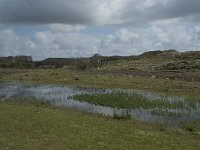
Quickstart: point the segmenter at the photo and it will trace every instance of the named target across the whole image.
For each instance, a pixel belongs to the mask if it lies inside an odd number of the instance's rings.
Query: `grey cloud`
[[[124,24],[128,23],[137,24],[149,23],[150,22],[174,18],[187,19],[194,21],[200,21],[200,1],[198,0],[138,0],[74,0],[0,0],[0,23],[14,24],[18,23],[27,24],[47,24],[51,23],[74,24]]]
[[[165,5],[163,5],[157,9],[157,10],[153,8],[154,9],[153,14],[155,15],[157,12],[157,16],[160,20],[160,18],[167,18],[165,19],[172,18],[183,18],[191,16],[199,16],[200,14],[200,1],[198,0],[169,0],[169,2]]]
[[[90,13],[94,11],[93,2],[90,0],[0,0],[0,22],[3,23],[19,23],[30,24],[37,23],[35,24],[48,23],[58,23],[77,24],[82,24],[93,22],[93,13]]]
[[[150,22],[177,18],[182,19],[186,19],[196,21],[200,21],[200,1],[198,0],[149,0],[144,1],[140,3],[139,4],[137,0],[129,0],[129,2],[127,2],[127,7],[125,7],[124,13],[121,14],[121,18],[124,18],[125,23],[132,23],[137,24],[146,23]],[[151,1],[153,5],[151,5],[144,7],[146,1],[146,3]]]

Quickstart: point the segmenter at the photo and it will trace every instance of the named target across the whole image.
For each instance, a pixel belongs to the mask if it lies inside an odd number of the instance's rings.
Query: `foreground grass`
[[[180,102],[171,102],[164,100],[160,99],[156,100],[148,100],[148,99],[136,94],[130,94],[122,92],[113,92],[115,93],[96,94],[85,94],[75,95],[71,97],[72,99],[80,101],[87,102],[94,104],[102,105],[103,106],[107,106],[115,108],[126,108],[130,109],[137,108],[146,108],[144,109],[153,108],[157,108],[174,109],[183,108],[184,104]]]
[[[12,102],[0,102],[0,150],[9,149],[27,149],[25,150],[34,149],[47,149],[51,150],[64,149],[154,149],[152,150],[161,149],[200,149],[200,135],[198,134],[179,129],[167,129],[160,126],[128,120],[116,120],[83,113],[71,110],[65,110],[67,109],[53,107],[46,105],[31,104]]]
[[[197,120],[196,120],[188,122],[183,122],[182,124],[182,128],[184,128],[186,130],[191,131],[195,131],[199,132],[200,130],[200,119],[199,119]]]

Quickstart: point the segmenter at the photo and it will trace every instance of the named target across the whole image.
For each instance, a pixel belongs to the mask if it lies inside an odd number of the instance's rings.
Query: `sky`
[[[51,57],[88,57],[96,53],[103,55],[137,55],[150,50],[159,50],[176,49],[182,52],[195,50],[200,51],[200,0],[0,0],[0,56],[31,55],[35,61]]]

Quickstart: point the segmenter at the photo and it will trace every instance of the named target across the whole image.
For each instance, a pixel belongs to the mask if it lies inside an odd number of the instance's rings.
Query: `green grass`
[[[87,102],[104,106],[109,106],[115,108],[125,108],[129,109],[136,108],[146,108],[144,109],[153,108],[163,108],[168,109],[183,108],[184,106],[184,104],[180,102],[168,102],[170,101],[160,99],[156,100],[148,100],[148,99],[136,94],[130,94],[122,92],[113,92],[115,93],[97,94],[85,94],[75,95],[71,97],[72,99],[80,101]]]
[[[196,132],[200,132],[200,119],[192,121],[183,122],[181,127],[186,130]]]
[[[106,118],[95,115],[50,106],[46,105],[37,105],[29,103],[13,102],[0,102],[0,150],[9,149],[19,150],[24,149],[28,150],[41,149],[55,150],[72,149],[112,149],[146,149],[151,150],[162,149],[166,149],[195,150],[200,149],[200,135],[197,133],[189,132],[185,130],[177,129],[164,128],[159,125],[155,125],[148,123],[144,123],[131,120],[117,120],[109,118]]]
[[[42,106],[47,107],[45,106],[50,106],[51,104],[50,102],[46,101],[39,100],[33,97],[29,97],[29,98],[21,96],[14,96],[16,97],[11,97],[7,99],[4,100],[4,102],[11,103],[18,103],[26,105],[29,104],[27,105],[38,106],[36,107]]]
[[[40,84],[56,84],[71,85],[87,87],[104,88],[112,88],[133,89],[137,89],[154,92],[162,93],[171,95],[184,96],[192,100],[200,101],[199,95],[200,91],[200,82],[190,82],[178,80],[156,79],[145,77],[136,77],[122,76],[102,75],[92,74],[85,72],[86,73],[81,72],[77,72],[66,69],[29,69],[31,70],[25,69],[0,69],[0,81],[19,80],[24,82],[28,82]]]

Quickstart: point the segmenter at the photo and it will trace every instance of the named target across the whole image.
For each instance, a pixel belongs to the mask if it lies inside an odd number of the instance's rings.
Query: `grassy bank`
[[[0,102],[0,150],[9,149],[47,149],[51,150],[60,149],[149,149],[182,149],[200,149],[200,135],[196,132],[190,132],[185,130],[164,128],[159,125],[154,125],[147,123],[143,124],[143,123],[131,120],[117,120],[84,113],[50,106],[44,104],[40,105],[37,103],[25,103],[14,101],[16,102]]]
[[[0,81],[11,80],[18,80],[27,82],[47,84],[59,84],[68,85],[85,86],[101,88],[115,88],[134,89],[138,89],[155,92],[169,94],[185,96],[191,99],[199,100],[200,101],[199,97],[200,89],[200,82],[189,82],[180,80],[158,79],[151,78],[139,76],[134,77],[132,76],[119,76],[105,75],[101,75],[83,72],[77,72],[66,69],[32,69],[28,70],[18,69],[0,69]]]

